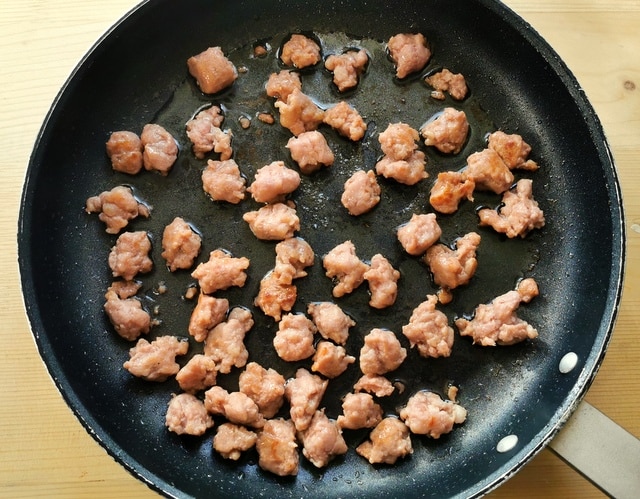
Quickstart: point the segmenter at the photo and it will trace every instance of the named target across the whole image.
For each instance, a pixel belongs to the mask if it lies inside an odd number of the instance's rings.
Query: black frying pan
[[[573,76],[554,52],[528,25],[499,3],[487,0],[455,1],[342,2],[159,0],[142,4],[121,21],[87,55],[62,90],[44,124],[29,165],[20,218],[19,255],[25,301],[37,345],[60,391],[89,432],[130,471],[167,496],[301,497],[360,496],[477,496],[497,486],[538,452],[559,429],[588,388],[605,353],[620,299],[624,250],[621,198],[615,170],[599,121]],[[369,51],[372,61],[357,91],[346,96],[368,121],[368,132],[361,144],[351,144],[328,129],[322,129],[336,153],[336,166],[305,179],[294,197],[303,226],[300,234],[315,248],[318,258],[308,277],[298,282],[300,298],[295,310],[303,312],[308,301],[330,299],[331,282],[324,277],[319,257],[344,239],[352,239],[363,259],[382,252],[403,274],[398,305],[387,311],[370,310],[365,287],[339,302],[358,321],[346,348],[356,354],[371,327],[387,327],[399,334],[413,307],[436,289],[423,263],[403,253],[392,232],[414,212],[429,212],[428,192],[438,171],[462,168],[465,156],[484,147],[484,134],[499,129],[522,134],[530,144],[541,171],[517,175],[534,179],[534,193],[546,213],[547,225],[522,240],[508,240],[477,226],[475,207],[500,203],[495,195],[479,195],[453,216],[441,217],[445,244],[473,229],[482,233],[478,272],[469,286],[454,291],[454,302],[441,309],[452,319],[513,288],[520,277],[536,277],[542,293],[520,313],[540,330],[539,339],[507,348],[480,348],[457,336],[450,359],[423,360],[414,351],[393,377],[409,389],[384,401],[385,411],[394,412],[414,390],[425,388],[444,394],[450,384],[460,387],[459,401],[470,413],[466,423],[438,441],[413,437],[414,455],[392,466],[371,466],[352,451],[321,471],[303,460],[298,478],[280,479],[258,469],[254,450],[232,465],[211,451],[210,438],[180,438],[164,428],[164,411],[176,383],[152,384],[131,377],[121,366],[131,345],[117,336],[102,311],[104,291],[111,282],[106,257],[116,238],[105,233],[103,224],[83,210],[86,198],[121,184],[129,184],[154,208],[150,219],[137,219],[130,228],[154,233],[154,271],[142,279],[145,305],[158,307],[162,324],[151,333],[184,335],[193,303],[180,298],[193,280],[186,271],[169,275],[160,256],[161,229],[177,215],[186,218],[205,235],[201,262],[211,250],[221,246],[252,260],[247,287],[224,292],[232,304],[249,304],[263,275],[273,266],[273,243],[257,242],[239,216],[255,206],[249,200],[236,207],[215,205],[201,191],[200,174],[204,162],[193,157],[183,127],[196,109],[212,101],[226,106],[228,127],[235,131],[235,158],[249,179],[258,167],[279,158],[291,162],[284,145],[290,134],[279,126],[259,123],[254,113],[275,110],[261,87],[269,73],[279,69],[275,53],[284,36],[298,31],[315,33],[327,54],[359,43]],[[449,157],[426,150],[431,178],[412,188],[382,180],[383,200],[373,212],[355,219],[339,208],[337,201],[344,181],[356,168],[372,168],[380,153],[376,135],[390,122],[405,121],[417,128],[444,105],[428,98],[429,89],[418,81],[396,82],[381,43],[397,32],[424,32],[435,54],[423,73],[445,66],[466,75],[472,94],[458,106],[468,112],[472,135],[459,156]],[[165,178],[147,172],[133,178],[112,172],[103,146],[111,130],[140,130],[148,122],[162,123],[177,138],[182,149],[172,173]],[[201,94],[187,73],[185,59],[213,45],[221,45],[236,63],[247,67],[232,90],[214,99]],[[270,342],[276,325],[255,309],[256,325],[246,340],[253,359],[290,377],[301,363],[287,365],[276,357]],[[330,84],[330,75],[321,68],[303,75],[305,90],[327,106],[341,99]],[[340,400],[360,374],[355,365],[332,383],[324,402],[331,418],[339,414]],[[566,375],[558,371],[559,360],[570,351],[578,355],[578,366]],[[250,59],[254,43],[269,42],[271,51],[265,59]],[[519,437],[516,446],[505,453],[495,450],[499,441],[510,434]],[[366,438],[366,432],[346,432],[351,448]],[[237,120],[245,113],[254,118],[250,130],[242,131]],[[221,385],[233,390],[238,376],[222,377]],[[167,283],[167,294],[154,293],[160,280]]]

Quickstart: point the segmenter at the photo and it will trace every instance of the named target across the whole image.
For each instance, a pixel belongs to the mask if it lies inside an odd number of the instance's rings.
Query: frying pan
[[[19,230],[19,259],[25,303],[37,345],[59,390],[88,431],[127,469],[166,496],[302,497],[395,496],[422,497],[479,496],[497,486],[536,454],[562,426],[588,388],[605,353],[620,300],[624,254],[623,214],[616,172],[599,121],[572,75],[555,53],[530,27],[501,4],[489,1],[309,2],[283,1],[145,1],[114,26],[81,62],[58,96],[44,124],[31,159],[24,188]],[[160,239],[164,225],[181,215],[203,233],[202,261],[219,246],[252,260],[247,286],[223,293],[232,304],[249,306],[262,278],[273,266],[273,244],[258,241],[240,219],[242,212],[255,207],[249,199],[239,206],[216,205],[202,193],[199,177],[205,162],[192,157],[183,126],[196,110],[213,102],[226,108],[226,126],[234,130],[235,159],[249,180],[258,167],[280,158],[290,162],[284,145],[290,134],[278,125],[268,126],[255,119],[255,112],[276,112],[262,89],[267,75],[279,69],[276,55],[281,42],[292,32],[314,34],[327,54],[362,45],[372,58],[356,92],[338,95],[321,67],[303,73],[303,87],[324,107],[345,98],[364,116],[369,128],[362,143],[350,143],[328,128],[321,129],[336,152],[336,165],[304,180],[293,197],[303,226],[300,233],[315,249],[318,261],[298,284],[299,298],[295,311],[304,311],[308,302],[331,298],[331,283],[324,275],[318,258],[337,244],[351,238],[363,260],[382,252],[402,274],[398,304],[380,312],[369,308],[364,287],[338,302],[357,322],[346,348],[356,354],[371,327],[387,327],[399,334],[411,311],[428,294],[437,291],[424,264],[402,252],[392,232],[415,212],[429,212],[428,191],[437,172],[462,168],[466,156],[484,147],[485,134],[498,129],[521,134],[530,143],[541,170],[517,176],[533,178],[535,196],[546,213],[547,226],[523,239],[508,240],[477,226],[476,206],[498,206],[500,198],[480,193],[453,216],[441,218],[444,244],[474,229],[482,234],[478,272],[469,286],[455,290],[453,303],[441,308],[451,319],[472,313],[475,306],[513,288],[521,277],[535,277],[542,294],[519,312],[540,331],[539,339],[506,348],[482,349],[457,336],[451,358],[424,360],[413,351],[392,377],[407,388],[382,402],[387,413],[394,413],[416,389],[429,389],[445,395],[448,386],[459,386],[459,401],[469,412],[468,421],[437,441],[413,437],[414,455],[391,466],[371,466],[351,450],[321,471],[302,460],[298,477],[280,479],[258,469],[255,452],[249,452],[237,463],[228,463],[212,452],[210,438],[180,438],[164,428],[165,408],[177,383],[152,384],[132,377],[121,368],[131,344],[116,335],[102,311],[104,293],[111,281],[106,257],[115,240],[95,217],[83,211],[86,198],[118,185],[129,185],[153,208],[151,218],[134,220],[130,230],[148,230],[154,238],[155,271],[143,277],[142,301],[162,321],[150,335],[175,334],[184,337],[193,303],[182,297],[193,281],[187,272],[168,273],[162,264]],[[435,54],[423,74],[444,66],[466,75],[472,94],[457,106],[467,111],[472,133],[459,156],[445,156],[426,149],[431,177],[414,188],[383,180],[381,204],[370,213],[354,219],[337,202],[344,181],[355,169],[372,168],[380,153],[376,136],[389,122],[404,121],[417,128],[442,108],[418,79],[396,82],[382,42],[398,32],[424,32]],[[160,123],[178,139],[181,149],[176,165],[167,178],[147,173],[132,178],[111,171],[103,146],[112,130],[138,130],[150,122]],[[186,59],[212,45],[222,46],[236,64],[247,68],[230,91],[214,97],[202,95],[186,72]],[[275,323],[254,309],[256,324],[245,340],[253,359],[290,377],[303,363],[284,364],[272,350]],[[332,383],[323,404],[331,418],[340,413],[340,400],[360,374],[356,365]],[[557,369],[562,357],[573,352],[578,365],[566,374]],[[249,57],[255,43],[266,43],[271,50],[265,59]],[[344,433],[351,449],[367,437],[367,432]],[[237,386],[237,372],[219,381],[230,390]],[[498,443],[515,434],[516,445],[505,451]],[[237,124],[242,115],[253,120],[245,132]],[[162,281],[168,292],[157,292]]]

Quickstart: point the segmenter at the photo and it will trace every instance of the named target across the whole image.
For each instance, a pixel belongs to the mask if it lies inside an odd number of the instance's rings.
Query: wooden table
[[[26,319],[21,299],[16,252],[17,216],[23,179],[31,150],[43,118],[60,87],[84,53],[105,30],[135,4],[135,0],[53,0],[46,2],[31,0],[1,0],[0,5],[0,144],[2,149],[0,193],[0,271],[5,297],[0,308],[0,329],[3,345],[0,356],[0,497],[130,498],[157,497],[156,493],[128,474],[88,435],[65,404],[48,375],[36,349]],[[508,4],[546,38],[573,71],[602,120],[618,166],[624,197],[628,238],[628,254],[625,287],[618,323],[605,361],[586,399],[635,435],[640,435],[640,267],[640,110],[640,3],[636,0],[508,0]],[[496,497],[599,497],[603,494],[546,449],[492,496]]]

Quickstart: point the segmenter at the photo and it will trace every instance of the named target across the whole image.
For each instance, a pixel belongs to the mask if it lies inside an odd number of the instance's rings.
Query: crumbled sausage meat
[[[213,151],[219,154],[222,161],[230,159],[233,153],[232,143],[233,135],[232,131],[228,129],[224,130],[217,128],[213,128],[211,132]]]
[[[259,458],[258,463],[261,468],[265,470],[280,476],[298,475],[299,455],[297,450],[296,435],[296,429],[291,421],[280,418],[268,420],[258,435],[256,443],[256,447]]]
[[[364,137],[367,127],[363,119],[357,110],[351,106],[346,101],[342,101],[337,104],[329,108],[324,114],[323,121],[337,131],[341,135],[352,141],[358,141]]]
[[[300,368],[296,372],[295,378],[288,379],[285,386],[285,396],[290,405],[290,415],[297,431],[303,431],[308,428],[315,412],[318,408],[326,390],[328,382],[320,377],[312,374],[304,368]]]
[[[515,291],[510,291],[497,297],[489,304],[481,304],[476,309],[472,320],[461,318],[457,319],[455,323],[462,336],[472,336],[474,344],[484,346],[511,345],[529,339],[535,339],[538,335],[537,330],[528,323],[517,316],[516,311],[521,302],[527,303],[539,294],[537,283],[531,277],[521,281]]]
[[[312,464],[318,468],[323,468],[336,456],[345,454],[348,449],[341,430],[334,421],[330,420],[325,414],[323,410],[319,410],[315,412],[308,428],[304,431],[300,432],[299,437],[303,447],[302,453]]]
[[[142,304],[139,300],[133,297],[138,291],[140,284],[132,282],[117,281],[110,286],[105,295],[106,301],[104,305],[104,309],[109,319],[117,333],[122,337],[131,341],[136,340],[140,335],[148,333],[152,326],[151,318],[148,312],[142,308]]]
[[[196,114],[195,117],[187,122],[187,134],[189,137],[189,129],[198,122],[208,123],[208,126],[203,129],[208,130],[209,126],[220,128],[224,121],[225,117],[220,107],[216,105],[212,105],[203,109]]]
[[[254,181],[247,190],[251,193],[252,198],[259,203],[272,203],[282,201],[286,195],[291,193],[297,189],[300,184],[300,175],[294,170],[286,166],[283,161],[275,161],[263,167],[256,172]]]
[[[356,325],[355,321],[341,309],[339,305],[331,302],[315,302],[308,305],[308,312],[316,326],[318,331],[323,338],[334,342],[341,345],[345,344],[349,335],[349,329]]]
[[[216,363],[218,371],[225,374],[230,372],[232,367],[240,368],[245,366],[248,358],[248,352],[244,343],[244,339],[247,332],[252,328],[254,323],[251,312],[247,309],[240,307],[236,307],[231,310],[226,321],[219,324],[213,328],[207,336],[204,347],[204,354],[211,357]]]
[[[447,106],[442,113],[433,120],[428,122],[420,131],[426,146],[433,146],[441,152],[456,154],[460,152],[466,141],[468,135],[469,127],[465,112]]]
[[[286,361],[292,362],[302,360],[310,357],[315,353],[314,340],[314,335],[316,328],[312,321],[302,314],[292,314],[290,313],[283,316],[278,325],[279,327],[273,340],[274,347],[279,357]]]
[[[211,330],[224,320],[229,309],[229,301],[225,298],[217,298],[200,293],[198,297],[197,303],[191,315],[188,330],[189,334],[194,337],[196,341],[200,342],[204,341]]]
[[[300,221],[294,208],[284,203],[279,202],[264,206],[255,211],[246,212],[243,216],[243,220],[247,222],[252,232],[258,239],[265,240],[276,240],[281,241],[288,238],[292,238],[296,231],[300,230]]]
[[[335,157],[324,136],[316,130],[301,133],[296,137],[291,137],[285,146],[289,149],[292,158],[298,165],[302,173],[306,174],[310,174],[318,170],[324,166],[329,166],[334,163]]]
[[[114,292],[120,299],[124,299],[132,297],[139,291],[141,287],[141,283],[137,281],[125,281],[119,280],[113,282],[111,286],[108,289],[109,292]]]
[[[438,298],[434,295],[429,295],[426,300],[418,305],[413,311],[408,324],[402,327],[402,332],[409,340],[412,348],[416,345],[421,356],[426,357],[447,357],[450,355],[454,339],[454,331],[449,325],[446,315],[442,312],[436,309]]]
[[[245,189],[246,180],[241,174],[240,170],[236,162],[232,158],[224,161],[208,160],[207,166],[202,173],[202,180],[203,190],[215,201],[225,201],[233,204],[237,204],[245,198]]]
[[[229,396],[229,392],[223,388],[219,386],[213,386],[205,392],[205,401],[204,399],[205,406],[208,412],[214,415],[224,415],[224,407]]]
[[[531,179],[520,179],[514,189],[506,191],[503,196],[501,206],[496,210],[485,208],[481,209],[477,212],[480,219],[480,226],[491,226],[498,232],[506,234],[508,238],[525,237],[531,230],[543,227],[545,223],[544,213],[533,198]]]
[[[349,393],[344,398],[342,404],[343,414],[338,416],[337,423],[341,428],[351,429],[372,428],[381,422],[383,415],[382,407],[374,401],[373,397],[368,393]]]
[[[306,131],[316,130],[323,121],[324,115],[324,111],[318,107],[312,99],[297,88],[294,88],[288,96],[286,100],[276,100],[275,107],[279,110],[281,126],[288,129],[292,134],[296,136]]]
[[[192,119],[188,121],[186,125],[187,135],[193,145],[193,151],[196,158],[203,159],[207,153],[213,151],[220,154],[220,158],[222,161],[230,159],[233,153],[231,145],[232,133],[230,130],[223,131],[220,127],[224,119],[220,107],[216,106],[212,106],[201,111]]]
[[[173,136],[164,128],[157,124],[148,124],[144,126],[141,136],[141,142],[143,146],[143,164],[145,169],[159,172],[163,176],[167,175],[177,159],[178,151],[177,143]]]
[[[316,351],[313,357],[313,363],[310,370],[319,373],[330,379],[338,377],[347,369],[349,365],[355,362],[355,357],[348,355],[344,347],[336,345],[328,341],[320,341],[316,347]]]
[[[254,302],[267,315],[280,322],[282,312],[290,312],[297,298],[297,287],[292,284],[293,280],[307,275],[305,268],[313,265],[315,256],[310,245],[301,239],[292,237],[284,240],[276,245],[276,258],[275,267],[261,280],[259,293]]]
[[[468,177],[464,172],[445,171],[439,173],[437,179],[430,192],[430,203],[434,209],[441,213],[448,214],[452,214],[456,212],[461,201],[465,198],[470,201],[473,201],[473,192],[475,188],[475,183],[473,179]]]
[[[377,375],[381,375],[394,370],[398,368],[405,359],[407,354],[406,349],[402,347],[396,336],[392,331],[378,328],[374,328],[364,338],[364,344],[360,351],[360,369],[364,374]]]
[[[183,218],[177,216],[170,224],[166,226],[163,232],[162,245],[163,251],[161,255],[166,261],[170,271],[175,271],[179,269],[188,269],[192,266],[200,251],[201,245],[201,238]]]
[[[403,422],[394,417],[387,417],[380,422],[372,431],[368,440],[363,443],[356,448],[356,452],[365,458],[372,464],[384,463],[389,464],[394,464],[398,459],[413,453],[409,429]]]
[[[450,387],[449,402],[430,392],[417,392],[399,412],[401,418],[386,417],[372,395],[383,397],[405,387],[382,376],[397,369],[408,355],[394,332],[376,328],[365,336],[358,363],[363,375],[343,401],[343,414],[335,422],[319,407],[330,379],[341,375],[356,359],[344,348],[354,321],[333,303],[311,303],[307,309],[313,321],[302,314],[290,314],[298,293],[292,281],[305,276],[316,255],[308,244],[292,235],[301,228],[293,203],[285,204],[285,198],[300,186],[300,175],[277,160],[259,170],[249,189],[232,157],[231,132],[220,129],[225,117],[217,105],[199,112],[186,126],[195,157],[202,159],[213,150],[222,161],[209,161],[202,177],[204,190],[215,200],[239,203],[248,191],[256,202],[266,205],[243,216],[258,239],[277,240],[275,268],[263,278],[255,304],[280,323],[273,344],[281,359],[297,362],[313,356],[310,371],[322,374],[322,378],[301,367],[288,382],[277,371],[249,362],[244,337],[253,326],[251,311],[240,307],[229,311],[229,302],[208,295],[232,286],[244,286],[250,261],[217,249],[192,274],[202,290],[189,322],[189,333],[203,344],[204,354],[195,354],[181,369],[175,357],[186,354],[189,342],[163,335],[152,342],[137,338],[154,324],[135,296],[141,285],[132,281],[138,272],[151,271],[150,240],[146,232],[128,232],[119,237],[108,259],[114,276],[124,278],[109,288],[104,309],[120,336],[138,341],[124,367],[133,375],[159,382],[175,374],[182,393],[171,398],[165,419],[168,430],[180,434],[203,435],[214,423],[211,415],[225,417],[230,422],[220,426],[212,447],[224,457],[236,460],[256,443],[260,467],[282,476],[298,474],[297,434],[304,455],[315,467],[325,467],[333,457],[347,452],[341,429],[374,428],[369,439],[355,450],[371,463],[391,463],[413,452],[408,431],[438,438],[466,419],[466,410],[455,402],[457,389]],[[504,194],[501,208],[479,210],[480,221],[513,238],[544,225],[544,216],[531,195],[531,181],[523,180],[507,191],[513,180],[511,169],[537,170],[538,165],[527,157],[532,149],[519,135],[496,132],[488,136],[488,148],[469,157],[464,171],[440,173],[429,198],[436,211],[452,214],[465,197],[471,201],[475,187]],[[424,256],[441,291],[416,307],[402,332],[422,356],[449,356],[454,332],[435,304],[451,300],[450,290],[469,281],[475,272],[480,235],[471,233],[457,240],[455,250],[436,244],[442,233],[434,214],[415,215],[397,230],[398,240],[409,255]],[[300,74],[285,70],[272,74],[265,87],[267,95],[275,98],[282,126],[295,134],[286,145],[301,172],[308,174],[333,163],[336,158],[318,128],[323,122],[351,141],[363,140],[368,127],[359,113],[344,100],[325,111],[303,92]],[[417,143],[419,137],[445,154],[461,152],[470,130],[464,112],[448,107],[418,132],[405,123],[390,124],[378,137],[384,156],[375,164],[377,174],[411,186],[427,177],[425,155]],[[539,293],[534,279],[526,279],[514,290],[476,308],[473,319],[460,318],[455,322],[461,334],[483,345],[507,345],[538,336],[535,329],[515,315],[516,308]],[[399,273],[382,254],[376,254],[369,265],[357,257],[352,241],[343,242],[322,258],[326,276],[336,279],[333,295],[340,298],[368,280],[373,308],[386,308],[396,302]],[[177,159],[179,144],[162,125],[146,124],[140,138],[131,132],[114,132],[105,146],[114,170],[135,175],[142,167],[167,175]],[[132,188],[122,187],[87,199],[86,212],[99,212],[108,232],[116,234],[138,215],[149,216],[149,209],[134,199]],[[204,93],[221,91],[234,83],[239,72],[217,46],[189,59],[187,67]],[[183,219],[177,217],[163,232],[162,253],[170,271],[190,268],[199,254],[201,238]],[[397,34],[388,41],[389,54],[396,64],[396,77],[403,78],[424,68],[432,55],[424,35]],[[370,211],[381,199],[374,171],[361,171],[346,183],[342,203],[353,216]],[[334,83],[341,92],[355,87],[368,61],[367,52],[354,50],[327,58],[324,66],[334,73]],[[280,51],[283,63],[300,68],[321,62],[320,46],[308,37],[293,35]],[[434,87],[433,98],[464,99],[467,90],[464,78],[445,69],[424,79]],[[247,366],[239,376],[237,393],[215,386],[217,375]],[[291,421],[274,418],[287,398]],[[251,127],[251,116],[243,111],[238,121],[244,131]],[[266,123],[274,121],[270,113],[255,114]],[[269,52],[263,45],[255,49],[255,58]],[[316,329],[326,338],[315,344]],[[194,396],[205,389],[204,402]],[[239,425],[248,425],[260,430],[256,433]]]
[[[198,280],[202,292],[208,294],[234,286],[244,287],[247,275],[245,271],[249,266],[250,262],[246,257],[236,258],[232,257],[228,252],[219,249],[211,252],[208,261],[198,265],[191,275]]]
[[[358,51],[352,50],[338,55],[334,54],[329,56],[325,61],[325,68],[333,73],[333,81],[340,92],[356,87],[360,76],[363,72],[368,62],[368,56],[364,48]]]
[[[418,256],[425,253],[427,249],[438,241],[442,233],[442,231],[436,219],[436,215],[432,213],[426,214],[416,214],[414,213],[409,222],[400,226],[397,231],[397,237],[404,250],[411,255]]]
[[[191,57],[187,61],[188,69],[190,74],[195,78],[200,89],[206,94],[213,94],[219,92],[233,84],[238,75],[236,67],[224,54],[220,47],[211,47],[199,54]]]
[[[425,78],[425,82],[434,88],[434,90],[431,94],[431,96],[439,100],[444,100],[445,97],[444,92],[448,92],[452,98],[459,101],[464,99],[467,95],[468,89],[464,76],[458,73],[456,74],[445,68],[440,71],[433,74]]]
[[[271,317],[277,321],[280,321],[283,312],[289,312],[295,303],[297,298],[297,287],[293,284],[284,280],[272,270],[261,280],[259,292],[254,302],[267,316]]]
[[[176,356],[186,354],[190,345],[186,342],[174,336],[160,336],[151,342],[151,343],[141,337],[134,347],[129,350],[130,358],[122,366],[135,376],[143,378],[149,381],[164,381],[169,377],[176,374],[180,368],[179,364],[175,360]]]
[[[428,249],[425,258],[425,262],[429,265],[435,283],[442,288],[444,294],[440,296],[440,301],[447,304],[450,300],[449,291],[461,285],[467,284],[473,276],[477,268],[476,250],[481,241],[481,236],[473,231],[456,240],[456,249],[453,250],[443,244],[437,244]]]
[[[271,74],[265,86],[265,89],[268,96],[273,97],[281,101],[286,102],[290,94],[296,89],[300,91],[302,87],[299,74],[296,72],[284,69],[279,72]]]
[[[325,269],[327,278],[337,278],[337,283],[334,287],[332,292],[334,297],[340,297],[352,292],[355,289],[364,281],[364,274],[370,267],[358,258],[355,251],[355,247],[352,242],[348,240],[335,247],[327,254],[323,257],[323,265]]]
[[[367,171],[362,170],[358,170],[345,182],[343,193],[341,197],[341,203],[351,215],[358,216],[371,210],[379,203],[380,199],[381,189],[377,181],[375,173],[371,170]]]
[[[321,60],[321,51],[319,46],[315,41],[308,37],[301,34],[293,34],[290,38],[282,47],[280,55],[282,62],[287,65],[295,67],[299,69],[315,65]]]
[[[273,272],[277,279],[289,285],[295,279],[305,277],[308,273],[304,270],[314,264],[315,256],[314,252],[310,245],[300,237],[292,237],[285,239],[277,244],[275,249],[276,255],[275,266]]]
[[[407,159],[418,148],[416,143],[419,139],[419,133],[406,123],[399,122],[397,123],[389,124],[387,128],[379,134],[378,140],[381,146],[382,152],[386,155],[396,159]]]
[[[402,33],[391,37],[387,44],[390,55],[396,65],[396,77],[402,79],[412,73],[419,71],[426,66],[431,57],[431,51],[427,45],[427,41],[423,34],[419,33],[415,34],[406,34]]]
[[[466,420],[467,412],[464,408],[456,403],[442,400],[439,395],[431,392],[421,391],[410,397],[405,407],[400,410],[400,416],[413,434],[426,435],[437,440],[441,435],[452,432],[454,424],[461,424]]]
[[[222,423],[218,428],[212,442],[214,450],[220,454],[224,458],[236,461],[240,458],[242,453],[250,449],[255,445],[257,438],[256,433],[242,426],[231,423]]]
[[[203,402],[193,395],[188,393],[182,393],[172,397],[167,410],[165,419],[167,428],[171,431],[180,435],[184,434],[198,436],[203,435],[207,429],[213,427],[214,421],[208,413],[204,406]]]
[[[272,368],[266,369],[255,362],[249,362],[239,377],[239,391],[246,394],[257,404],[260,411],[265,418],[273,418],[284,402],[284,393],[285,381],[284,377]]]
[[[255,402],[245,394],[241,392],[228,392],[224,389],[218,386],[214,386],[205,392],[205,397],[204,404],[206,408],[211,414],[224,416],[229,422],[241,425],[250,426],[256,428],[261,428],[265,425],[265,420]]]
[[[391,395],[395,389],[393,384],[386,377],[379,375],[365,374],[358,380],[354,386],[354,390],[356,393],[365,392],[373,394],[377,397],[383,397]]]
[[[528,159],[531,148],[523,139],[519,134],[507,134],[502,131],[497,131],[489,135],[488,140],[488,147],[494,150],[498,153],[509,169],[520,169],[534,171],[540,168],[535,161]]]
[[[407,185],[413,185],[428,177],[425,167],[426,161],[424,152],[416,150],[406,159],[394,159],[386,155],[378,161],[375,167],[378,174],[395,180],[400,183]]]
[[[214,359],[202,354],[196,354],[176,373],[176,379],[182,390],[186,392],[193,393],[203,390],[215,385],[217,377],[217,367]]]
[[[132,280],[138,273],[146,273],[151,271],[153,267],[153,262],[148,256],[151,249],[151,244],[146,231],[124,232],[118,238],[115,245],[111,250],[108,258],[108,262],[114,277],[121,277],[128,281]]]
[[[406,185],[412,185],[429,176],[425,170],[425,155],[422,151],[418,151],[416,142],[419,138],[419,133],[407,124],[399,122],[389,125],[378,137],[384,156],[376,164],[376,172],[384,177],[393,179]]]
[[[109,139],[106,144],[106,151],[111,161],[112,167],[114,171],[135,175],[142,169],[143,165],[142,155],[143,147],[139,136],[133,132],[127,131],[116,131],[111,134]]]
[[[257,116],[258,120],[266,124],[271,125],[275,123],[275,119],[274,117],[271,113],[267,112],[261,112],[257,114]]]
[[[514,176],[502,159],[494,150],[488,148],[472,154],[467,159],[467,164],[464,174],[475,182],[475,188],[479,190],[489,190],[499,194],[503,193],[510,188],[514,181]]]
[[[230,422],[238,424],[250,426],[255,428],[259,428],[263,427],[265,421],[263,416],[259,411],[257,404],[252,399],[242,392],[230,392],[226,400],[224,406],[224,415]]]
[[[397,281],[400,279],[400,272],[396,270],[386,258],[380,254],[372,256],[370,268],[364,273],[364,279],[368,282],[371,295],[369,303],[371,307],[379,309],[386,308],[394,304],[396,300],[398,291]]]
[[[110,234],[117,234],[122,229],[127,226],[129,221],[139,216],[148,217],[150,213],[150,208],[138,201],[134,196],[131,188],[123,186],[117,186],[109,191],[104,191],[99,195],[88,198],[86,202],[86,213],[99,213],[99,219],[106,224],[106,232]]]

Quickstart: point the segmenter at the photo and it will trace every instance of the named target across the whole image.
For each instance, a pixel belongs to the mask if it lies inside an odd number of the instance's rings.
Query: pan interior
[[[90,53],[68,81],[47,118],[30,164],[23,197],[19,238],[24,297],[38,347],[63,395],[89,430],[125,466],[165,494],[203,496],[214,492],[249,498],[259,493],[284,497],[375,496],[434,496],[474,495],[490,489],[537,450],[587,388],[604,353],[619,298],[623,239],[618,183],[599,123],[571,75],[546,44],[514,15],[492,2],[354,2],[215,1],[148,2],[131,12]],[[519,312],[540,331],[539,339],[508,348],[482,349],[457,336],[451,358],[424,360],[414,350],[393,377],[408,389],[383,401],[386,412],[393,413],[418,389],[429,389],[444,395],[451,384],[460,388],[459,402],[469,411],[468,421],[440,440],[413,437],[414,455],[394,466],[372,467],[352,451],[321,471],[303,460],[297,479],[280,479],[259,470],[253,451],[234,464],[212,453],[210,438],[186,438],[167,433],[163,420],[168,399],[179,389],[175,383],[153,384],[134,379],[121,367],[131,345],[115,335],[102,310],[104,292],[111,282],[106,257],[115,240],[93,216],[82,211],[86,198],[124,183],[154,207],[150,219],[133,221],[130,230],[148,230],[153,236],[155,270],[142,278],[145,305],[158,310],[161,322],[150,337],[168,334],[185,335],[193,303],[182,297],[193,281],[188,272],[168,273],[160,256],[162,228],[179,215],[203,233],[202,261],[219,246],[252,260],[247,286],[224,293],[232,305],[250,306],[261,279],[274,265],[273,243],[257,241],[240,216],[257,205],[248,200],[237,206],[215,204],[202,193],[200,174],[207,160],[194,159],[185,131],[185,123],[199,109],[214,102],[225,108],[225,128],[233,129],[235,159],[250,182],[256,169],[279,158],[292,165],[285,144],[291,135],[277,124],[269,126],[256,120],[256,112],[277,113],[262,89],[269,74],[280,69],[275,53],[282,42],[292,32],[314,33],[326,55],[355,47],[365,47],[372,60],[356,92],[340,96],[330,84],[331,75],[321,68],[302,73],[303,89],[325,107],[346,98],[365,118],[369,129],[362,143],[351,143],[327,128],[322,129],[336,155],[336,165],[305,178],[293,197],[302,225],[300,234],[316,251],[316,263],[298,284],[299,298],[294,311],[304,312],[308,302],[331,299],[331,282],[324,276],[320,258],[335,245],[350,239],[363,260],[381,252],[403,273],[398,304],[388,311],[370,309],[365,287],[338,302],[357,322],[346,349],[356,356],[364,336],[372,327],[385,327],[399,334],[415,306],[436,289],[423,262],[404,253],[395,238],[395,229],[415,213],[429,212],[428,192],[439,171],[461,169],[468,154],[483,148],[486,134],[499,129],[525,137],[541,170],[516,176],[534,179],[534,195],[546,213],[547,226],[523,239],[509,240],[477,226],[476,206],[500,204],[497,196],[480,194],[457,213],[441,219],[445,244],[474,229],[482,235],[478,271],[471,284],[454,292],[455,300],[442,309],[451,319],[471,313],[476,305],[514,288],[518,278],[535,277],[542,294]],[[402,121],[418,128],[445,105],[429,98],[429,88],[417,79],[396,82],[383,42],[399,31],[425,33],[435,54],[423,74],[444,66],[465,75],[472,91],[468,99],[453,106],[466,110],[472,135],[459,155],[450,157],[426,150],[430,178],[411,188],[381,179],[382,201],[373,212],[354,219],[338,205],[343,183],[357,169],[372,169],[380,154],[377,136],[390,123]],[[177,163],[167,178],[147,173],[132,177],[112,172],[103,148],[111,130],[138,130],[150,122],[162,124],[181,144]],[[201,94],[186,70],[186,58],[218,44],[243,71],[232,91],[213,97]],[[255,308],[256,324],[245,342],[257,361],[290,377],[302,363],[290,364],[279,361],[270,343],[277,325]],[[335,418],[340,412],[340,399],[360,376],[356,364],[331,384],[326,413]],[[562,376],[556,366],[567,352],[577,353],[580,368]],[[495,451],[499,439],[514,434],[520,443],[509,453]],[[251,57],[253,46],[260,41],[272,48],[266,58]],[[366,437],[367,431],[344,434],[351,449]],[[222,386],[237,390],[237,375],[221,379]],[[253,120],[247,131],[239,126],[241,116]],[[165,283],[168,292],[159,294],[159,283]]]

